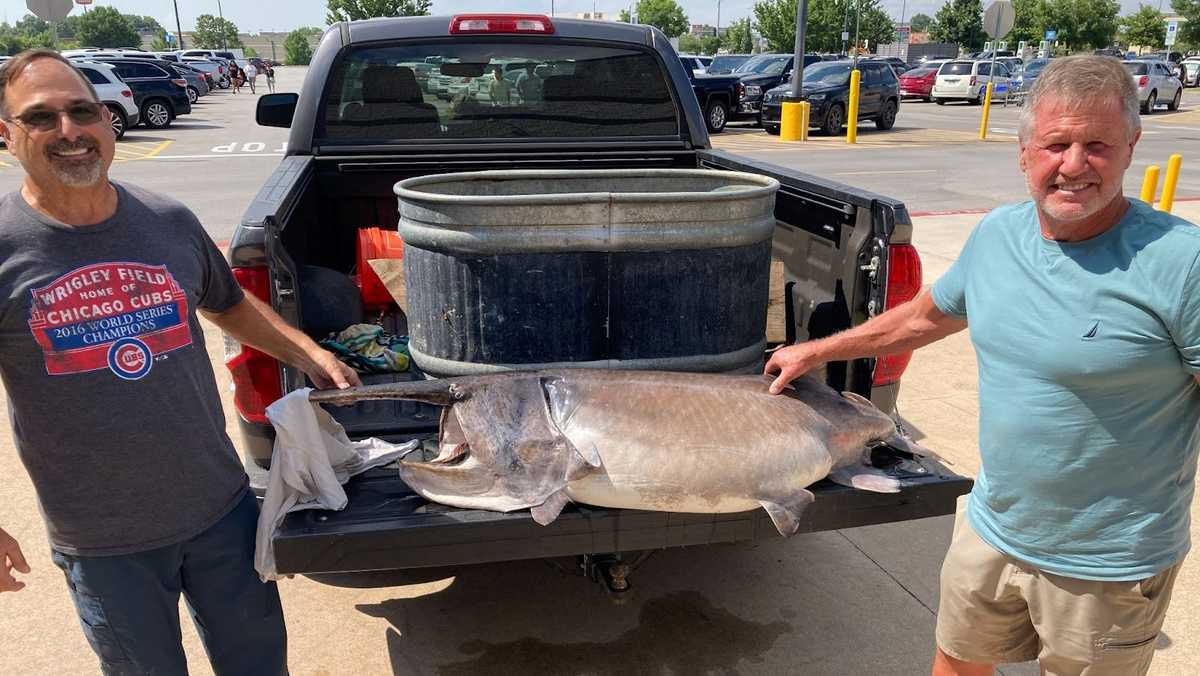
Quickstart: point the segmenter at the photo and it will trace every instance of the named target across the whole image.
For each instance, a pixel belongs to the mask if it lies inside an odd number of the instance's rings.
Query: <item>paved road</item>
[[[636,596],[624,606],[612,605],[600,589],[569,569],[571,561],[529,562],[396,573],[292,579],[280,584],[289,623],[292,673],[302,676],[401,674],[692,674],[709,673],[909,676],[929,672],[938,569],[952,525],[948,517],[910,523],[808,535],[744,545],[661,551],[635,573]],[[1011,138],[982,144],[969,140],[976,109],[904,104],[899,131],[888,135],[864,132],[862,147],[846,148],[829,139],[787,149],[761,132],[734,132],[718,137],[718,145],[901,197],[916,211],[984,208],[1022,195]],[[197,211],[216,240],[227,238],[242,211],[274,164],[286,130],[257,128],[251,123],[252,96],[218,93],[167,132],[131,132],[113,176],[175,195]],[[22,542],[34,568],[27,591],[0,597],[0,673],[47,675],[96,673],[94,661],[78,628],[61,578],[52,566],[33,493],[3,425],[0,436],[0,523]],[[973,474],[978,466],[975,419],[977,408],[974,356],[965,334],[919,352],[905,378],[899,411],[962,473]],[[1193,673],[1200,616],[1195,566],[1186,568],[1153,674]],[[941,274],[954,258],[978,215],[920,216],[915,232],[929,281]],[[194,631],[185,621],[184,640],[194,673],[210,674]],[[0,166],[0,191],[17,186],[19,168]],[[1144,145],[1146,155],[1188,148],[1178,142]],[[210,327],[205,336],[214,363],[219,363],[220,338]],[[283,69],[280,88],[297,88],[301,72]],[[998,135],[1011,123],[1011,112],[997,112]],[[1026,665],[1005,667],[1005,674],[1037,673]],[[936,125],[933,131],[911,129],[922,120]],[[1188,194],[1200,194],[1200,184],[1188,182]]]

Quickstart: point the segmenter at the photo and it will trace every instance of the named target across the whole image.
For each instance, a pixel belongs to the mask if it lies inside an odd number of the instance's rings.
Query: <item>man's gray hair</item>
[[[55,60],[67,66],[78,76],[87,89],[94,101],[100,102],[100,98],[94,86],[86,76],[69,60],[58,52],[47,49],[31,49],[24,51],[4,62],[0,69],[0,117],[7,119],[10,113],[7,107],[7,97],[8,87],[21,76],[29,65],[38,59],[50,59]]]
[[[1022,141],[1029,139],[1034,131],[1034,115],[1038,106],[1048,102],[1063,104],[1074,110],[1091,108],[1101,102],[1117,99],[1121,102],[1130,140],[1141,130],[1138,93],[1131,74],[1118,59],[1108,56],[1078,55],[1053,59],[1042,71],[1035,81],[1020,112],[1018,134]]]

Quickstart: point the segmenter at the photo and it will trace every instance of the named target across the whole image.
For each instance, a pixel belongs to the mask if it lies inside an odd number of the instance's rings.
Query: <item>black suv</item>
[[[839,133],[845,124],[848,106],[850,73],[854,66],[850,60],[815,64],[805,68],[801,94],[811,105],[810,126],[819,128],[825,133],[831,135]],[[884,61],[860,61],[857,66],[861,74],[859,105],[859,120],[873,120],[879,129],[888,130],[894,125],[900,102],[899,83],[891,66]],[[779,134],[782,104],[790,92],[790,83],[770,90],[765,94],[762,109],[762,124],[769,134]]]
[[[741,90],[740,99],[736,108],[730,115],[731,120],[752,119],[761,122],[759,115],[763,96],[765,92],[783,82],[787,81],[793,69],[794,55],[781,53],[757,54],[736,68],[732,74],[740,77]],[[818,54],[804,54],[803,61],[805,67],[822,59]]]
[[[174,64],[164,60],[137,58],[102,58],[94,57],[89,60],[104,62],[114,66],[118,75],[129,85],[139,109],[141,124],[154,129],[168,128],[176,116],[191,113],[191,104],[188,96],[186,79],[174,70]]]

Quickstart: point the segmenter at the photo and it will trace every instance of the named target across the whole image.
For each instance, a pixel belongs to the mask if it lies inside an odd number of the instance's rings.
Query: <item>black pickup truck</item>
[[[685,65],[684,69],[689,78],[709,132],[714,133],[722,132],[730,118],[730,114],[742,96],[741,77],[731,75],[696,75],[693,70]]]
[[[396,181],[427,174],[494,169],[682,168],[752,172],[779,180],[773,247],[786,332],[776,341],[801,341],[843,330],[915,296],[921,285],[919,256],[910,244],[911,222],[902,202],[797,171],[713,149],[688,75],[665,36],[655,28],[621,23],[554,19],[542,16],[480,15],[383,19],[335,24],[322,36],[300,94],[272,94],[259,99],[258,123],[291,128],[285,157],[249,206],[231,242],[229,257],[239,282],[302,330],[327,320],[305,303],[321,296],[320,278],[305,273],[314,266],[349,276],[354,268],[358,229],[397,224]],[[290,514],[274,540],[278,571],[285,574],[395,569],[576,555],[615,571],[621,555],[670,547],[780,537],[764,511],[730,514],[679,514],[570,506],[551,526],[538,526],[527,511],[499,513],[451,508],[427,502],[408,489],[394,469],[384,468],[356,477],[347,484],[348,506],[340,512],[308,511]],[[811,487],[818,500],[804,513],[801,531],[829,530],[949,514],[972,483],[930,459],[914,458],[885,447],[874,458],[903,481],[901,493],[864,493],[823,482]],[[263,408],[284,392],[306,386],[304,374],[229,340],[227,354],[248,464],[270,465],[273,434]],[[442,74],[463,80],[483,75],[493,65],[534,63],[529,72],[547,74],[536,95],[508,105],[472,105],[469,95],[449,104],[421,90],[412,71],[421,64],[436,63]],[[398,440],[435,433],[438,411],[422,403],[384,401],[330,409],[353,438],[372,436]],[[870,397],[882,410],[893,410],[907,355],[830,364],[829,385]],[[419,378],[419,372],[365,378],[369,382]],[[399,311],[382,315],[384,324],[402,329]]]

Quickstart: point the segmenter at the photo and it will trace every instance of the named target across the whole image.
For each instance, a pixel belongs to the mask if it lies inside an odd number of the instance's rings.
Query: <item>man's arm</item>
[[[362,384],[355,370],[341,362],[331,353],[323,349],[304,333],[290,326],[266,304],[247,293],[243,300],[224,312],[216,313],[201,310],[202,315],[237,340],[303,370],[319,388],[343,388]]]
[[[16,540],[5,531],[0,528],[0,593],[10,591],[17,591],[25,587],[25,583],[15,579],[12,575],[12,569],[25,574],[30,573],[30,569]]]
[[[782,392],[788,383],[810,370],[827,362],[886,355],[910,351],[941,339],[967,327],[967,320],[942,313],[934,303],[927,288],[911,301],[883,313],[856,327],[819,340],[800,343],[775,351],[763,370],[765,374],[779,374],[769,389],[774,395]]]

